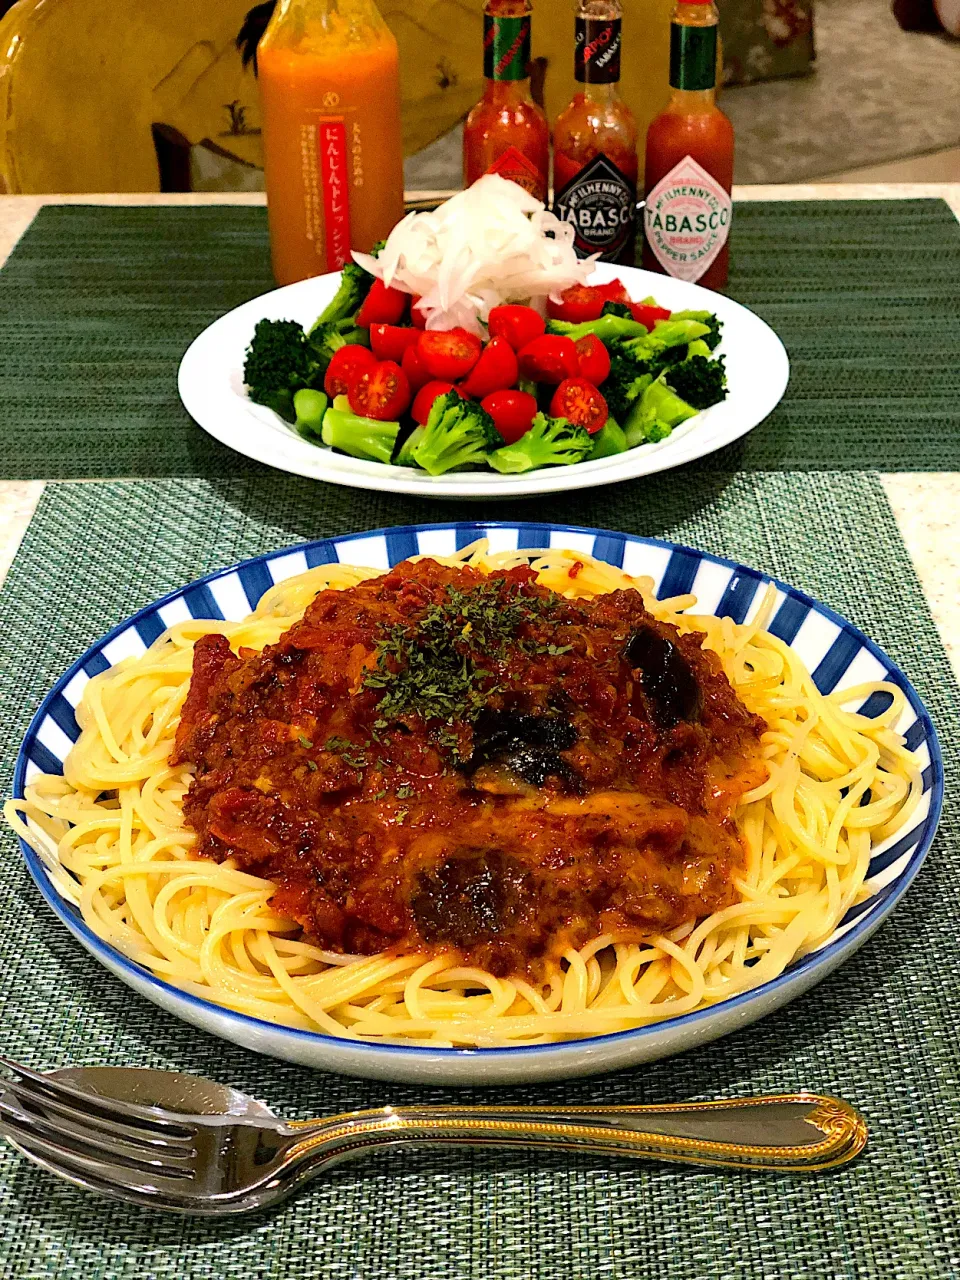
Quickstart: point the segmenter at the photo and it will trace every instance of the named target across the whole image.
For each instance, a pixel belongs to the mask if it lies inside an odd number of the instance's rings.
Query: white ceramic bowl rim
[[[340,1038],[270,1022],[217,1005],[162,980],[102,940],[85,922],[79,912],[55,891],[40,857],[22,838],[17,838],[30,874],[51,910],[103,963],[193,1009],[214,1011],[236,1025],[304,1041],[360,1050],[378,1056],[400,1055],[435,1059],[472,1058],[516,1060],[520,1055],[553,1055],[588,1045],[640,1040],[671,1028],[691,1027],[803,981],[813,967],[833,968],[843,954],[856,948],[865,933],[871,933],[893,909],[919,871],[935,835],[943,801],[943,763],[938,737],[925,707],[909,679],[869,637],[835,611],[796,588],[729,559],[660,539],[565,524],[504,521],[458,522],[397,526],[314,540],[242,560],[208,574],[149,603],[106,633],[66,670],[40,704],[18,752],[13,779],[13,796],[23,799],[29,748],[35,744],[37,731],[66,685],[119,634],[192,588],[205,586],[244,567],[263,565],[286,554],[317,548],[331,549],[349,542],[438,531],[472,531],[480,538],[487,529],[568,533],[656,547],[745,573],[762,584],[772,583],[788,597],[826,618],[853,637],[889,670],[888,679],[902,689],[920,724],[930,756],[930,805],[923,832],[905,869],[869,901],[869,909],[846,933],[790,965],[779,977],[706,1008],[620,1032],[556,1043],[498,1048],[448,1048],[388,1044]]]

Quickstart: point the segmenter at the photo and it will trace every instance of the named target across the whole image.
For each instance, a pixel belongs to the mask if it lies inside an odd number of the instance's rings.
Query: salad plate
[[[352,487],[445,498],[504,498],[595,487],[669,469],[712,453],[749,432],[770,414],[784,394],[789,379],[789,361],[782,342],[766,323],[742,305],[702,287],[656,273],[599,263],[588,283],[605,283],[619,276],[633,300],[655,297],[658,304],[673,311],[712,311],[722,323],[722,340],[716,352],[726,360],[728,398],[682,423],[668,438],[604,458],[506,475],[488,470],[461,470],[433,476],[416,469],[355,458],[304,440],[275,412],[251,400],[244,386],[244,356],[257,322],[263,319],[296,321],[308,330],[339,289],[340,273],[315,277],[262,295],[219,318],[195,339],[181,361],[178,383],[182,402],[195,421],[214,438],[240,454],[283,471]]]

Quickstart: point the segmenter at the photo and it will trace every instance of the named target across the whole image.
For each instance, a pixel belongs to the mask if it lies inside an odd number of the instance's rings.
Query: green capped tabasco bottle
[[[486,0],[484,7],[484,95],[467,116],[464,131],[463,150],[465,183],[470,185],[484,174],[492,172],[517,183],[544,202],[547,196],[549,161],[549,128],[543,111],[532,99],[529,74],[531,25],[531,0]]]
[[[670,68],[671,97],[667,108],[649,125],[646,147],[643,267],[713,288],[721,287],[727,282],[732,199],[734,132],[729,118],[716,106],[717,10],[712,0],[677,0],[672,18]]]

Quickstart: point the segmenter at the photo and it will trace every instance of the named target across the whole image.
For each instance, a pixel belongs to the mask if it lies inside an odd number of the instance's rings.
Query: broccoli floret
[[[697,339],[687,345],[686,360],[698,355],[703,356],[708,359],[711,357],[711,350],[702,339]]]
[[[662,356],[665,351],[683,348],[675,351],[676,359],[683,359],[686,355],[686,348],[690,342],[705,336],[709,331],[706,325],[697,321],[688,319],[678,319],[674,316],[670,320],[658,321],[651,331],[643,336],[625,339],[624,345],[638,360],[649,361]]]
[[[692,320],[707,326],[708,333],[702,338],[712,352],[721,341],[722,323],[715,314],[708,311],[688,310],[689,311],[674,312],[670,320]]]
[[[603,314],[599,318],[574,324],[570,322],[552,319],[547,322],[546,333],[569,337],[575,342],[589,334],[593,334],[606,344],[618,339],[630,337],[637,338],[645,336],[648,332],[646,326],[633,319],[629,314],[625,317],[617,314]]]
[[[624,420],[633,401],[640,392],[633,389],[637,379],[648,373],[648,363],[637,358],[635,354],[627,349],[623,341],[614,341],[607,346],[611,361],[611,370],[603,384],[603,395],[611,414],[620,421]]]
[[[698,411],[675,394],[665,382],[665,374],[649,384],[635,403],[624,425],[624,430],[629,448],[644,442],[655,442],[666,437],[680,423],[696,415]]]
[[[628,304],[621,302],[608,301],[604,303],[601,315],[612,315],[627,319],[632,319],[632,313]]]
[[[413,451],[413,460],[431,475],[437,476],[455,468],[483,464],[487,459],[487,455],[502,442],[491,416],[474,401],[464,400],[454,390],[435,399],[428,416],[423,437]]]
[[[395,465],[413,467],[418,466],[413,454],[419,446],[425,434],[425,429],[424,425],[419,425],[410,433],[402,445],[395,460]]]
[[[599,431],[592,436],[592,448],[587,460],[593,461],[625,452],[628,448],[625,433],[613,417],[608,416],[607,420]]]
[[[373,283],[374,277],[358,264],[351,260],[342,267],[340,284],[334,297],[320,315],[311,330],[311,335],[318,326],[353,317],[365,299]]]
[[[322,369],[315,353],[308,343],[302,327],[294,321],[264,319],[257,323],[252,341],[247,349],[244,366],[244,380],[249,389],[251,399],[273,409],[288,421],[294,422],[296,415],[293,405],[294,393],[303,388],[322,385]]]
[[[331,407],[324,416],[322,428],[322,439],[323,443],[357,458],[389,463],[400,429],[399,421],[381,421],[363,417]]]
[[[369,346],[369,330],[356,327],[350,319],[314,325],[308,336],[308,341],[325,373],[333,354],[342,346],[351,344]]]
[[[570,465],[585,460],[592,450],[593,440],[583,427],[572,424],[564,418],[555,418],[538,412],[529,428],[519,440],[492,453],[489,458],[490,466],[503,474],[516,474],[551,465]]]
[[[724,358],[709,359],[700,354],[696,354],[668,370],[666,374],[666,382],[681,399],[698,410],[705,409],[723,400],[727,396]]]
[[[296,414],[295,429],[303,437],[313,443],[318,443],[322,437],[322,424],[328,405],[328,397],[324,392],[306,388],[294,393],[293,406]]]

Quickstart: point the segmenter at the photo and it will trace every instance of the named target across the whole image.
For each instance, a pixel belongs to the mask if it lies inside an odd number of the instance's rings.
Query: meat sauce
[[[324,590],[275,646],[234,654],[224,636],[210,634],[195,645],[193,676],[176,739],[175,760],[192,762],[197,772],[185,800],[185,820],[197,832],[200,855],[237,864],[276,883],[273,905],[325,948],[352,953],[451,952],[496,974],[542,976],[566,951],[606,932],[633,941],[702,917],[739,899],[732,882],[745,857],[731,817],[738,797],[764,777],[758,742],[766,724],[745,709],[702,639],[653,618],[634,589],[571,602],[540,587],[526,566],[492,575],[422,560],[342,591]]]

